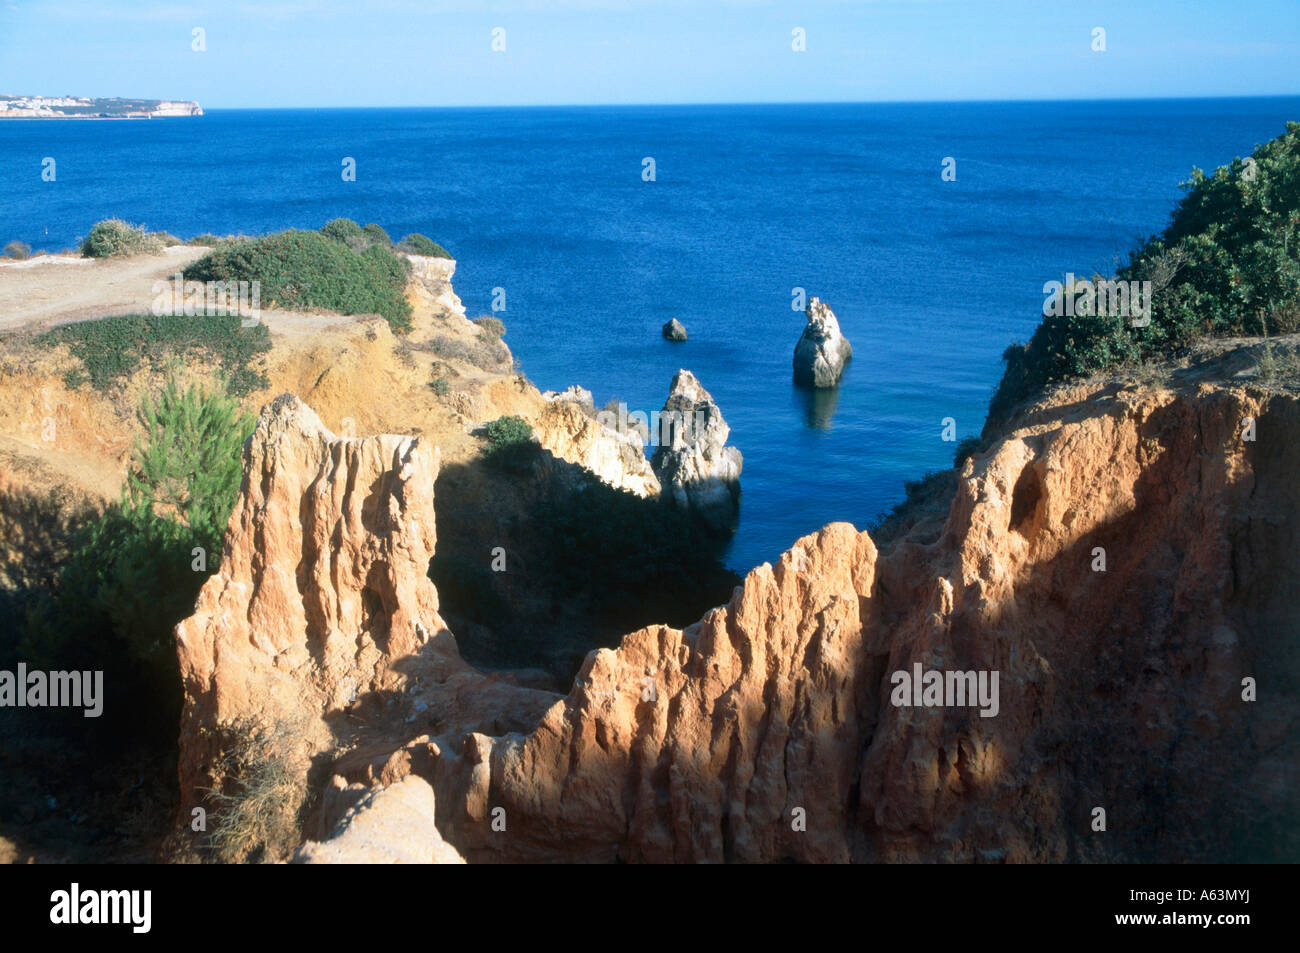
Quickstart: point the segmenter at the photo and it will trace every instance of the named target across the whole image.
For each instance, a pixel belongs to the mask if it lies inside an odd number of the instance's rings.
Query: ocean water
[[[507,341],[537,386],[557,390],[576,383],[647,413],[661,408],[676,369],[691,368],[717,400],[745,459],[740,527],[727,558],[739,570],[776,557],[798,537],[836,519],[864,525],[902,498],[904,481],[950,464],[955,444],[942,440],[943,418],[955,419],[958,439],[979,432],[1007,343],[1028,338],[1040,317],[1045,282],[1073,272],[1112,271],[1139,238],[1162,230],[1193,165],[1211,169],[1281,133],[1287,119],[1300,119],[1300,98],[1109,102],[449,109],[214,111],[195,121],[0,122],[0,245],[14,238],[50,250],[71,246],[98,219],[117,216],[182,236],[315,228],[337,215],[381,224],[396,238],[417,230],[444,244],[459,261],[454,284],[471,316],[491,313],[494,288],[504,288]],[[791,306],[795,287],[829,302],[854,347],[854,359],[838,393],[815,402],[792,386],[790,360],[804,320]],[[691,340],[681,345],[662,341],[659,327],[672,316],[686,324]],[[357,181],[341,181],[344,156],[357,160]],[[57,161],[57,181],[41,181],[42,159]],[[944,157],[956,159],[956,181],[941,179]],[[642,180],[644,158],[655,160],[655,181]]]

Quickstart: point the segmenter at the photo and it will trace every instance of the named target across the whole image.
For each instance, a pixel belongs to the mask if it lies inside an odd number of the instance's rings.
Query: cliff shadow
[[[430,569],[444,613],[465,659],[482,668],[537,668],[550,674],[557,689],[565,690],[591,649],[616,646],[623,635],[651,624],[690,625],[708,609],[726,603],[741,579],[721,561],[729,538],[709,530],[701,520],[660,500],[642,498],[606,484],[580,466],[562,460],[530,442],[465,463],[444,465],[434,489],[438,541]]]
[[[1300,446],[1284,438],[1300,429],[1300,403],[1276,399],[1259,416],[1260,441],[1242,448],[1250,466],[1243,474],[1225,463],[1223,440],[1232,440],[1236,408],[1229,407],[1216,434],[1212,416],[1176,401],[1144,419],[1139,435],[1151,456],[1136,473],[1132,509],[1095,527],[1046,559],[1026,559],[1009,595],[989,611],[974,605],[983,589],[960,590],[942,647],[949,668],[1001,670],[1002,712],[986,724],[962,710],[942,711],[936,749],[941,799],[962,798],[938,809],[940,825],[961,818],[966,855],[1055,862],[1293,862],[1300,858],[1296,726],[1300,721],[1300,596],[1291,582],[1300,571],[1300,484]],[[898,667],[923,659],[936,645],[915,582],[918,560],[933,560],[935,545],[901,541],[881,564],[876,595]],[[864,814],[913,811],[911,803],[881,804],[893,751],[910,730],[889,707],[882,707],[879,747],[863,761]],[[1036,545],[1042,532],[1043,493],[1026,492],[1009,533]],[[929,840],[907,847],[916,829],[871,830],[871,860],[889,859],[889,851],[934,849]],[[998,753],[982,773],[961,755],[966,751]],[[1093,830],[1096,807],[1106,810],[1106,831]],[[1245,697],[1247,678],[1261,685],[1257,701]]]

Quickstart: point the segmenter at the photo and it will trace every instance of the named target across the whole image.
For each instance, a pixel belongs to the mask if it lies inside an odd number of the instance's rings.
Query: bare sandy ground
[[[122,259],[86,259],[58,256],[44,256],[20,262],[0,262],[0,330],[33,329],[121,314],[147,313],[154,298],[152,291],[154,281],[166,279],[210,250],[195,246],[171,246],[160,255],[140,256]]]
[[[154,297],[154,282],[168,279],[211,249],[199,246],[170,246],[162,254],[116,259],[94,259],[49,255],[16,262],[0,260],[0,331],[35,331],[65,324],[117,315],[149,313]],[[294,312],[263,308],[260,319],[276,333],[307,337],[327,326],[355,321],[357,317],[345,317],[326,312]]]

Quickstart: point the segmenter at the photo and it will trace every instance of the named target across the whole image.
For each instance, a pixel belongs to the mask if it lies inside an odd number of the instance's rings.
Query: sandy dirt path
[[[154,297],[152,290],[155,281],[167,279],[211,249],[195,246],[171,246],[162,254],[119,259],[86,259],[58,256],[43,256],[20,262],[0,261],[0,331],[41,328],[113,315],[148,313]]]

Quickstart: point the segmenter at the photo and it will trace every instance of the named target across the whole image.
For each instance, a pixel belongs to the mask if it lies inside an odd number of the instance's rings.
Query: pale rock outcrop
[[[451,282],[456,266],[455,260],[451,259],[409,254],[405,254],[405,258],[411,263],[411,277],[418,280],[431,297],[436,308],[464,315],[465,309],[461,301],[454,291]]]
[[[794,382],[799,385],[817,388],[831,388],[837,386],[852,355],[851,345],[841,332],[837,319],[827,304],[814,297],[809,300],[805,312],[807,323],[795,348],[793,362]]]
[[[356,795],[356,802],[341,818],[330,837],[323,841],[310,841],[299,848],[293,859],[296,864],[464,864],[464,860],[454,848],[443,840],[437,827],[434,790],[428,783],[415,775],[409,775],[387,787],[369,787],[359,784],[349,786]]]
[[[643,498],[657,497],[661,489],[660,482],[645,455],[640,434],[634,430],[622,431],[604,424],[591,410],[590,392],[582,392],[575,400],[564,399],[564,394],[558,395],[543,410],[534,425],[534,434],[540,445],[562,460],[582,466],[611,486],[628,490]]]
[[[743,462],[740,450],[726,444],[730,431],[717,404],[692,373],[684,369],[678,371],[672,382],[669,396],[658,418],[658,432],[650,436],[658,444],[650,463],[665,492],[678,507],[695,511],[711,526],[719,530],[733,528],[738,511],[739,483]]]
[[[572,385],[561,392],[549,391],[542,392],[542,396],[546,401],[554,402],[575,403],[590,413],[594,414],[594,396],[590,391],[578,385]]]

